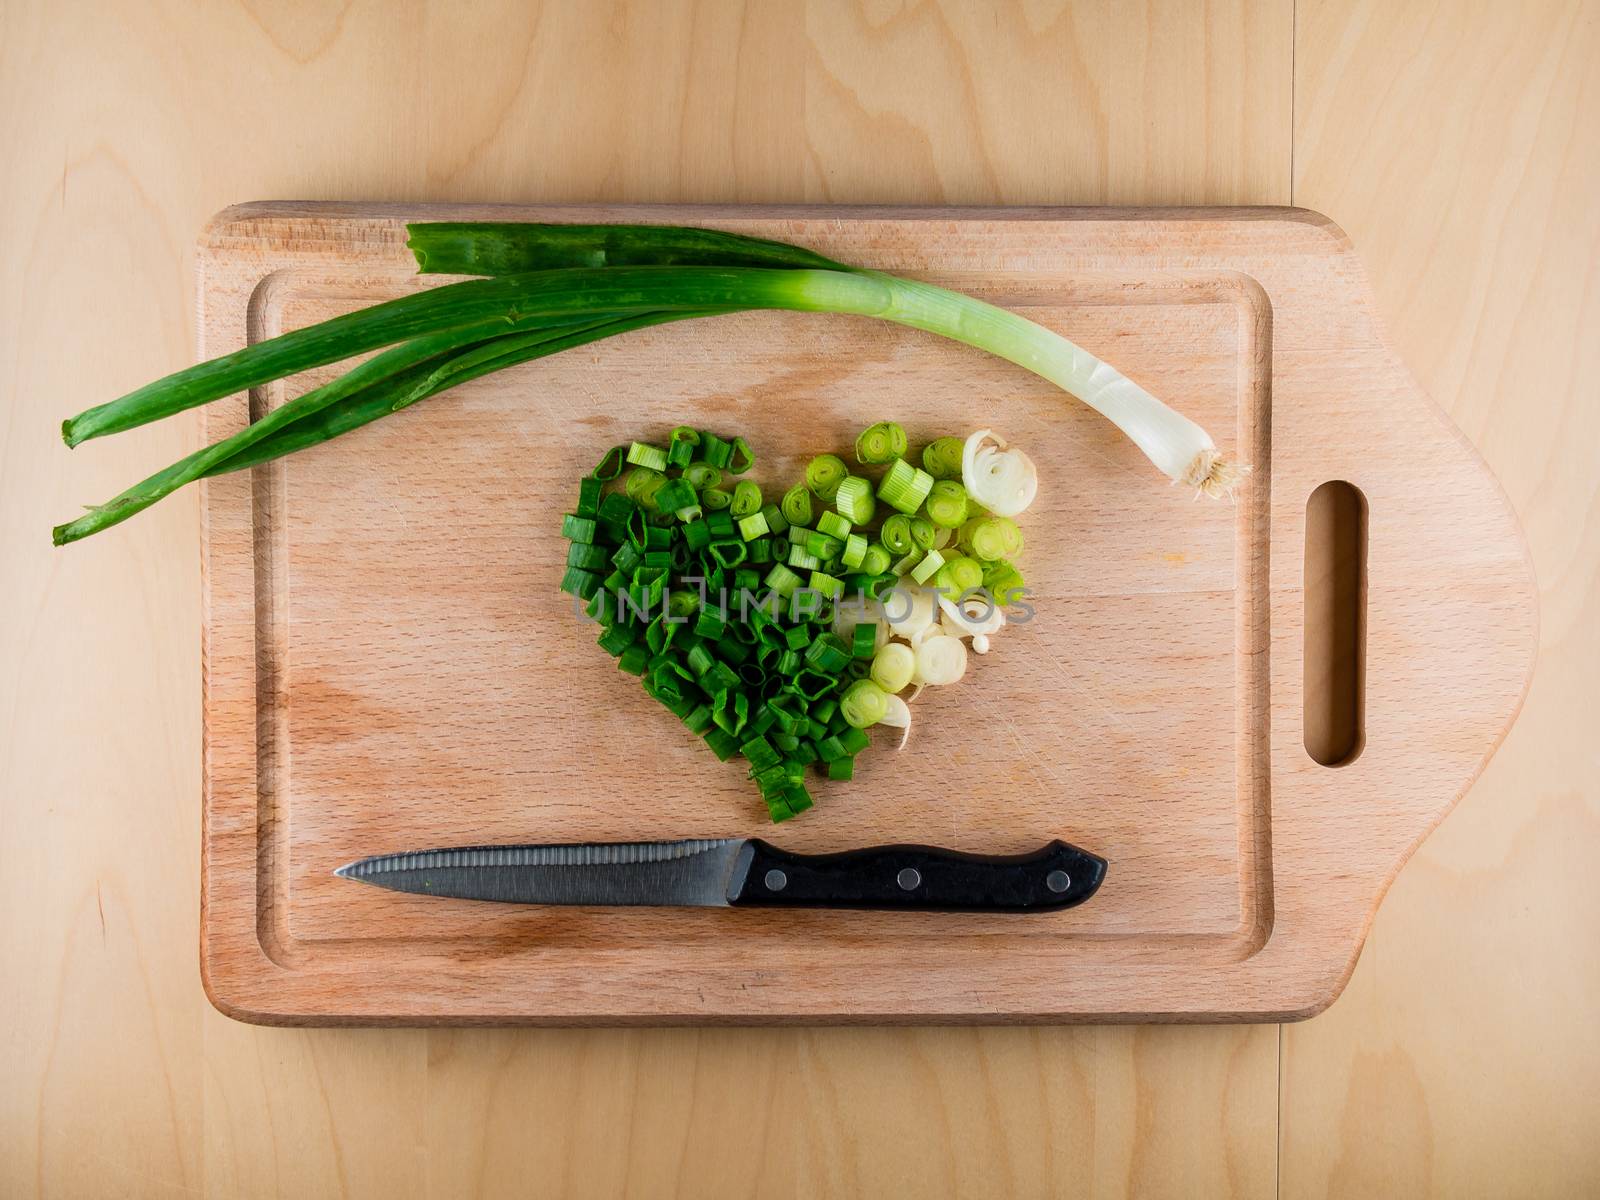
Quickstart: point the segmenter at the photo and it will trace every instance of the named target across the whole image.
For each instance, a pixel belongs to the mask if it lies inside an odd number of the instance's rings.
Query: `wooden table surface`
[[[1600,4],[1568,0],[1009,3],[812,0],[504,3],[0,0],[0,991],[0,1196],[430,1196],[1590,1196],[1600,1191],[1600,959],[1600,764],[1594,736],[1600,651]],[[1483,777],[1395,881],[1347,993],[1326,1014],[1298,1026],[951,1030],[301,1031],[238,1025],[212,1011],[199,987],[196,950],[200,759],[196,502],[189,492],[101,539],[52,552],[47,527],[191,447],[193,424],[173,421],[67,453],[53,436],[58,418],[192,360],[192,239],[207,215],[232,202],[265,198],[1308,205],[1341,222],[1364,255],[1401,355],[1497,471],[1527,528],[1542,589],[1541,657],[1523,715]]]

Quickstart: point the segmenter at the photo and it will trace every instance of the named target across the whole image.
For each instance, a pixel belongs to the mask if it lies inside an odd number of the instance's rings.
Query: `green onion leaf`
[[[668,465],[667,452],[659,447],[634,441],[630,446],[627,455],[628,463],[647,468],[658,472],[665,471]]]
[[[939,550],[929,550],[925,555],[911,570],[911,575],[914,581],[919,584],[925,584],[943,567],[945,559]]]

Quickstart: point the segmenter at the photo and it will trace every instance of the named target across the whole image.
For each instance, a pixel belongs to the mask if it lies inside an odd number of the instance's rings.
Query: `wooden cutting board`
[[[408,218],[693,223],[795,241],[846,261],[926,278],[1017,309],[1079,341],[1197,420],[1253,472],[1233,503],[1198,502],[1160,477],[1106,421],[1026,372],[967,348],[881,322],[820,315],[746,314],[646,331],[476,381],[329,445],[204,488],[205,800],[202,963],[208,994],[226,1014],[277,1023],[1261,1020],[1307,1017],[1339,994],[1382,893],[1404,860],[1471,782],[1512,721],[1530,673],[1537,615],[1525,544],[1494,478],[1388,347],[1351,244],[1325,217],[1299,210],[909,210],[808,208],[430,208],[267,203],[221,213],[200,243],[203,357],[423,286],[403,245]],[[1025,446],[1041,466],[1040,500],[1024,519],[1035,620],[1007,628],[961,686],[920,697],[910,749],[867,751],[851,785],[817,785],[817,809],[773,832],[736,767],[717,763],[603,654],[560,592],[560,515],[603,448],[686,424],[745,433],[759,451],[758,479],[786,487],[806,459],[884,417],[904,422],[915,441],[990,425]],[[655,839],[758,834],[807,852],[911,839],[976,851],[1021,852],[1059,835],[1111,860],[1106,884],[1088,905],[1056,916],[519,908],[399,895],[333,878],[332,868],[366,854],[460,843]],[[1308,500],[1327,481],[1342,481],[1365,538],[1364,575],[1342,568],[1318,521],[1308,545]],[[202,418],[211,440],[330,375],[326,371],[212,405]],[[1326,662],[1331,621],[1364,641],[1355,675]],[[1355,756],[1325,767],[1306,748],[1342,724]]]

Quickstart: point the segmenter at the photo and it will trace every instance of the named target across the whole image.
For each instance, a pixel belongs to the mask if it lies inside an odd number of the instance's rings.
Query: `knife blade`
[[[580,843],[461,847],[367,857],[335,869],[334,875],[401,892],[473,900],[546,905],[772,907],[815,907],[941,911],[1038,912],[1060,910],[1084,902],[1099,888],[1107,868],[1106,860],[1058,839],[1031,853],[998,856],[972,854],[921,845],[890,845],[826,854],[798,854],[757,839],[725,838],[654,842]]]

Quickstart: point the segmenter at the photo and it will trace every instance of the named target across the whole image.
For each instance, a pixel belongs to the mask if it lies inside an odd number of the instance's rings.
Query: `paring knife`
[[[402,892],[476,900],[550,905],[763,906],[1002,912],[1043,912],[1071,907],[1088,899],[1100,886],[1108,864],[1102,859],[1058,839],[1032,853],[1009,856],[975,855],[919,845],[884,846],[823,855],[798,855],[754,838],[641,842],[467,847],[368,857],[336,869],[335,875]]]

